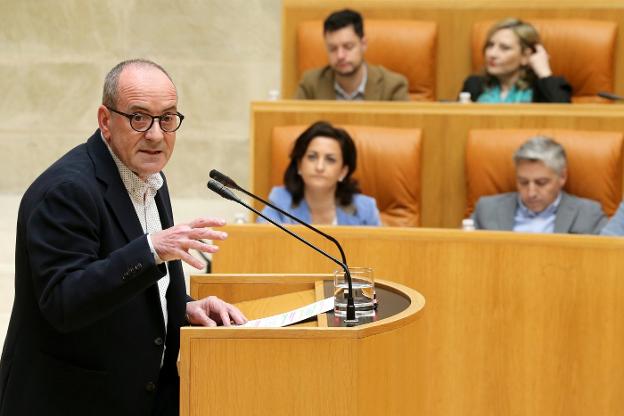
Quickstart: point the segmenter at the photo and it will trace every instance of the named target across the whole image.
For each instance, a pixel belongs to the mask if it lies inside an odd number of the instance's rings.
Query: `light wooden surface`
[[[425,227],[459,227],[465,211],[466,196],[465,183],[465,145],[469,130],[475,128],[513,128],[542,129],[555,128],[606,131],[624,131],[624,105],[580,104],[576,105],[554,104],[498,105],[443,103],[394,103],[386,102],[350,103],[326,101],[303,101],[285,100],[276,102],[253,102],[251,108],[250,154],[251,162],[251,189],[260,196],[267,197],[270,190],[271,137],[273,126],[310,124],[318,120],[325,120],[338,124],[417,128],[422,129],[421,186],[421,224]]]
[[[214,274],[190,275],[190,295],[195,299],[199,299],[209,296],[216,296],[236,305],[245,315],[250,320],[257,319],[283,313],[324,298],[322,280],[333,280],[333,275],[327,274],[311,274],[280,276],[271,276],[271,279],[267,279],[265,274],[249,274],[244,276],[212,273]],[[310,326],[328,326],[324,315]]]
[[[410,378],[418,371],[419,363],[407,355],[412,346],[410,340],[414,339],[413,328],[420,315],[419,311],[424,305],[424,299],[416,291],[394,283],[378,282],[383,286],[402,292],[411,299],[411,304],[406,310],[390,318],[353,328],[303,327],[267,329],[241,328],[182,328],[180,358],[181,398],[181,415],[321,415],[348,414],[369,415],[392,414],[414,414],[417,404],[410,396],[411,392]],[[278,276],[272,283],[278,288],[288,276]],[[263,276],[264,282],[271,282],[272,276]],[[244,285],[250,282],[249,277],[242,276]],[[230,276],[229,282],[234,283],[238,276]],[[201,281],[193,278],[191,285],[196,285]]]
[[[465,232],[452,230],[346,227],[322,227],[343,244],[350,265],[369,266],[374,269],[376,278],[396,281],[418,290],[427,298],[427,307],[416,326],[409,357],[419,364],[410,382],[411,392],[408,399],[418,403],[417,414],[431,415],[620,415],[624,406],[624,297],[624,255],[624,239],[565,235],[534,235],[499,232]],[[334,266],[311,250],[277,230],[265,225],[227,226],[229,239],[219,243],[220,251],[214,258],[213,270],[220,272],[329,273]],[[332,253],[336,253],[335,248],[299,227],[292,228]],[[393,351],[389,350],[381,356],[371,353],[368,361],[377,364]]]
[[[471,73],[470,40],[472,26],[474,22],[508,17],[529,18],[577,18],[616,21],[619,25],[615,62],[615,92],[624,96],[624,2],[620,0],[596,0],[592,1],[572,0],[551,0],[547,1],[531,0],[438,0],[347,0],[339,2],[332,0],[283,0],[282,27],[282,98],[292,98],[299,80],[296,64],[296,29],[299,22],[309,20],[324,20],[331,12],[345,7],[349,7],[360,11],[365,18],[390,19],[410,19],[434,21],[438,23],[438,32],[436,90],[439,99],[455,99],[461,88],[464,79]],[[319,36],[322,36],[322,28],[319,28]]]

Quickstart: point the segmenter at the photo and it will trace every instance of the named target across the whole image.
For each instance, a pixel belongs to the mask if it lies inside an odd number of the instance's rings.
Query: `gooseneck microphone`
[[[341,267],[344,271],[347,278],[348,285],[347,302],[347,306],[345,323],[352,324],[359,322],[356,318],[351,276],[347,265],[314,245],[295,233],[289,230],[260,212],[243,201],[239,198],[223,184],[211,178],[207,184],[208,188],[222,197],[235,202],[250,210],[285,232],[329,259]]]
[[[624,101],[624,97],[617,95],[613,93],[607,92],[598,92],[597,95],[602,98],[608,99],[614,101]]]
[[[271,203],[239,186],[235,181],[228,176],[214,169],[209,172],[209,176],[226,187],[237,190],[266,205],[272,208],[291,219],[326,238],[334,243],[340,252],[342,263],[347,263],[345,254],[339,242],[333,237],[294,216]]]

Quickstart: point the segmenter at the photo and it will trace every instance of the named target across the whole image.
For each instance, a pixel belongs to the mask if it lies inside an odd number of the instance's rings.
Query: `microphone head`
[[[239,189],[239,187],[234,180],[233,180],[228,176],[220,172],[215,169],[213,169],[209,172],[209,176],[213,179],[227,187],[237,189]]]
[[[235,202],[240,202],[239,198],[231,191],[223,186],[225,185],[220,183],[215,180],[211,179],[207,184],[208,188],[222,197],[226,199],[231,200]]]
[[[614,94],[615,93],[600,91],[602,92],[598,92],[597,94],[599,97],[615,101],[624,101],[624,97]]]

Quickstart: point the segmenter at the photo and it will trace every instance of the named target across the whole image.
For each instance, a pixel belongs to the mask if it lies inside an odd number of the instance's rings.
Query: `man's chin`
[[[538,214],[545,210],[546,208],[546,207],[541,205],[537,205],[531,206],[532,205],[527,205],[527,208],[534,213]]]
[[[335,73],[340,76],[345,77],[351,77],[355,75],[358,71],[361,66],[354,67],[352,66],[348,66],[350,67],[340,68],[334,68]]]
[[[344,71],[339,70],[335,70],[336,74],[343,77],[353,77],[356,71],[354,70],[342,70]]]

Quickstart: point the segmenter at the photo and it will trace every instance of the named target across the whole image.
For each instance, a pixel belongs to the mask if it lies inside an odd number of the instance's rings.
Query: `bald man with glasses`
[[[247,319],[237,308],[215,297],[193,300],[186,293],[181,261],[202,269],[203,263],[188,253],[192,249],[213,254],[218,248],[201,240],[223,240],[226,234],[212,229],[225,223],[220,219],[198,218],[186,224],[174,225],[168,189],[162,170],[172,155],[178,130],[185,116],[178,111],[177,90],[167,72],[154,62],[143,60],[123,61],[110,71],[105,80],[102,104],[97,111],[99,128],[87,141],[70,151],[39,176],[24,194],[18,214],[16,253],[15,299],[0,366],[0,415],[177,415],[179,407],[179,381],[176,368],[180,327],[189,324],[212,326],[244,323]]]

